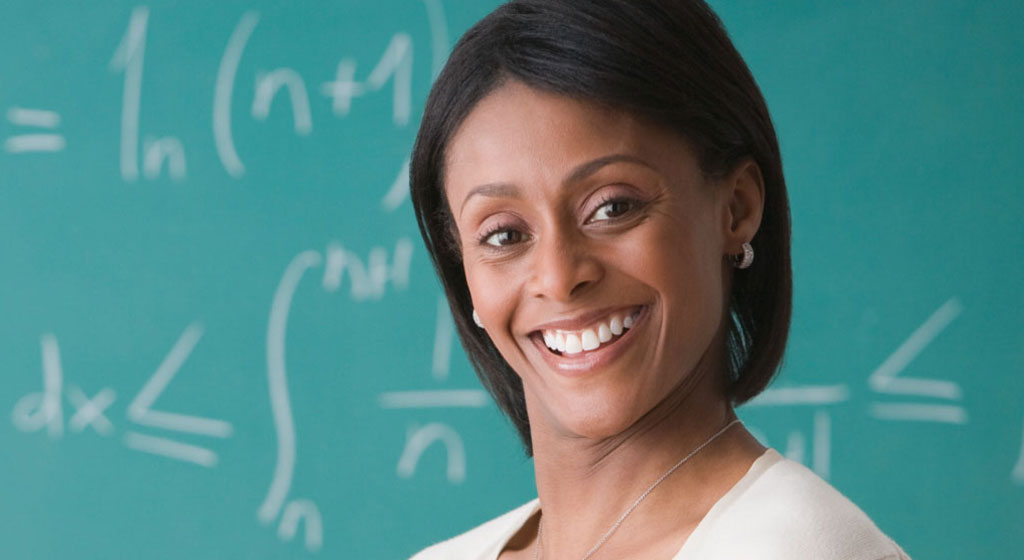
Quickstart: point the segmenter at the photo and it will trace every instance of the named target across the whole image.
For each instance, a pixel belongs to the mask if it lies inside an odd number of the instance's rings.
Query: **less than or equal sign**
[[[14,154],[33,152],[55,152],[62,151],[66,144],[64,137],[60,134],[51,132],[34,132],[9,136],[4,143],[4,151]],[[32,127],[39,129],[54,130],[60,123],[60,117],[58,113],[47,110],[13,107],[7,110],[6,117],[10,124],[15,126]]]

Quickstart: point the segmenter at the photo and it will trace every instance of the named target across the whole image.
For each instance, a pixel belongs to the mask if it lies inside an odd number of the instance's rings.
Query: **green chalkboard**
[[[402,558],[534,497],[531,468],[510,427],[486,397],[463,356],[416,228],[407,194],[407,160],[428,88],[456,38],[497,3],[463,0],[91,3],[16,0],[0,6],[0,412],[0,547],[5,558]],[[1018,558],[1024,537],[1024,183],[1019,172],[1024,124],[1024,4],[1009,2],[713,2],[766,94],[779,133],[792,203],[795,292],[794,330],[782,374],[766,393],[738,413],[763,442],[810,466],[855,501],[915,558]]]

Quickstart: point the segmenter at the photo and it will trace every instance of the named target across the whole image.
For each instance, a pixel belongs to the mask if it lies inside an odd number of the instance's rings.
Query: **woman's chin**
[[[625,431],[635,423],[639,415],[633,406],[615,406],[607,400],[597,403],[575,403],[558,414],[558,421],[562,431],[575,437],[596,440],[611,438]]]
[[[645,385],[636,378],[625,380],[608,380],[604,383],[594,383],[584,386],[572,384],[568,387],[553,384],[541,395],[527,390],[527,410],[533,433],[546,432],[558,438],[600,440],[614,437],[628,430],[658,402],[657,396],[638,389]]]

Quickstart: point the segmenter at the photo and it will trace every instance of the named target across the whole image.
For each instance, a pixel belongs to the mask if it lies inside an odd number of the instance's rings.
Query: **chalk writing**
[[[297,499],[289,502],[284,510],[278,530],[278,536],[285,541],[291,541],[295,537],[300,520],[305,524],[305,542],[307,549],[311,552],[318,552],[323,546],[323,531],[321,513],[314,502],[303,499]]]
[[[350,58],[342,58],[336,67],[334,80],[321,85],[320,91],[324,95],[332,99],[332,108],[335,115],[341,117],[348,115],[353,98],[382,89],[389,79],[393,82],[393,123],[400,126],[408,125],[411,109],[413,54],[413,44],[411,36],[406,33],[395,33],[378,63],[370,73],[365,82],[354,82],[353,78],[356,70],[356,61]]]
[[[1015,483],[1024,484],[1024,428],[1021,429],[1021,445],[1018,458],[1011,474],[1011,478]]]
[[[366,263],[335,241],[330,243],[324,253],[310,250],[299,253],[286,267],[271,302],[266,338],[267,381],[277,443],[277,456],[273,475],[266,494],[257,511],[257,518],[266,525],[278,520],[277,533],[282,540],[292,540],[303,526],[303,541],[307,551],[316,552],[323,547],[323,519],[315,502],[306,498],[288,498],[297,461],[297,438],[289,392],[285,354],[287,323],[293,297],[304,275],[310,270],[326,262],[329,270],[321,284],[326,293],[337,292],[344,272],[352,283],[351,301],[379,299],[387,288],[404,289],[408,286],[412,242],[404,237],[396,241],[391,262],[382,246],[372,248]],[[11,415],[13,425],[22,432],[37,432],[45,429],[50,438],[59,439],[65,435],[64,394],[75,409],[67,424],[73,434],[89,429],[102,436],[111,436],[117,431],[107,412],[116,399],[115,391],[107,386],[90,397],[77,385],[65,383],[58,339],[48,332],[40,337],[42,360],[42,391],[26,394],[15,402]],[[224,420],[157,409],[157,401],[180,371],[203,336],[204,326],[194,321],[186,327],[153,373],[143,384],[126,408],[127,419],[140,427],[221,439],[233,436],[233,424]],[[217,467],[219,460],[217,453],[210,448],[157,435],[142,433],[133,429],[124,432],[120,440],[127,449],[208,468]],[[453,430],[432,424],[419,431],[404,461],[405,469],[414,469],[419,453],[436,440],[450,449],[449,479],[460,483],[465,477],[465,454],[460,437]],[[385,406],[485,406],[486,397],[481,390],[432,394],[434,403],[427,403],[431,397],[403,395],[382,396]]]
[[[308,95],[303,80],[299,74],[290,68],[280,68],[270,72],[258,74],[256,78],[256,87],[251,110],[253,117],[259,120],[266,120],[270,112],[270,107],[277,93],[282,87],[286,89],[290,100],[293,119],[293,127],[296,134],[303,136],[307,135],[311,132],[313,127]]]
[[[409,192],[409,170],[410,160],[407,158],[403,163],[401,169],[390,188],[381,201],[382,208],[389,212],[396,209],[408,198]]]
[[[807,438],[803,432],[794,428],[788,432],[783,453],[787,458],[808,465],[822,478],[829,479],[831,472],[832,424],[830,408],[850,400],[849,388],[845,385],[827,385],[825,386],[798,386],[767,389],[748,403],[749,407],[813,407],[811,440],[812,444],[810,458],[807,452]],[[770,440],[755,425],[747,428],[765,445],[770,445]]]
[[[130,420],[144,426],[210,437],[226,438],[232,435],[232,425],[226,421],[190,415],[154,410],[152,406],[177,373],[201,337],[203,330],[201,324],[195,323],[186,328],[157,369],[129,405],[127,415]],[[168,439],[128,432],[123,441],[127,447],[140,451],[154,453],[208,467],[214,466],[217,462],[217,455],[212,451],[198,446],[188,445]]]
[[[126,181],[135,181],[139,175],[138,155],[139,145],[139,122],[141,107],[141,94],[149,10],[143,7],[133,9],[128,27],[110,62],[110,69],[124,72],[121,120],[120,168],[122,178]],[[175,137],[147,138],[143,146],[143,168],[147,179],[155,179],[159,174],[163,162],[167,160],[170,177],[175,180],[185,179],[186,165],[184,149],[180,141]]]
[[[432,53],[432,78],[436,79],[440,73],[447,59],[447,54],[450,50],[446,18],[441,0],[424,0],[427,11],[431,33]]]
[[[412,424],[409,428],[405,446],[397,466],[397,473],[400,478],[411,478],[415,472],[416,467],[420,457],[426,449],[436,442],[444,446],[447,452],[447,465],[446,474],[448,482],[455,484],[463,482],[466,476],[466,458],[464,446],[461,436],[453,429],[444,423],[434,422],[421,427]]]
[[[57,338],[52,334],[44,334],[41,338],[44,390],[26,395],[15,403],[12,412],[12,422],[20,431],[33,432],[46,427],[50,438],[59,438],[64,435],[62,393],[66,395],[75,410],[68,423],[72,432],[79,433],[90,427],[98,435],[109,436],[116,431],[106,412],[116,400],[116,392],[110,387],[103,388],[90,398],[78,385],[70,384],[64,390],[64,377]],[[201,335],[201,327],[193,324],[182,336],[153,376],[142,388],[128,407],[128,418],[140,425],[222,438],[231,436],[231,425],[225,421],[153,410],[151,406],[173,377]],[[211,450],[159,437],[127,432],[122,441],[127,448],[209,467],[216,465],[217,455]]]
[[[68,385],[67,396],[77,410],[68,422],[72,432],[81,432],[87,427],[92,427],[98,434],[106,436],[111,435],[113,431],[113,425],[104,413],[116,399],[116,393],[109,387],[103,389],[90,398],[76,385]]]
[[[140,5],[132,10],[127,27],[109,62],[110,70],[123,75],[120,132],[119,169],[123,181],[133,182],[142,177],[152,181],[164,173],[175,181],[186,180],[188,172],[185,144],[175,136],[140,135],[145,58],[150,11]],[[397,127],[409,125],[412,110],[413,64],[414,42],[410,33],[399,31],[392,34],[379,59],[363,80],[356,80],[357,62],[353,57],[341,57],[334,69],[333,79],[320,84],[319,92],[329,100],[332,115],[344,118],[351,113],[354,99],[382,91],[390,81],[392,102],[391,121]],[[229,176],[237,178],[244,175],[246,167],[235,145],[232,124],[232,108],[240,65],[247,46],[261,20],[258,11],[244,12],[229,36],[221,55],[213,88],[212,115],[213,144],[220,163]],[[279,92],[286,91],[292,117],[294,133],[301,136],[310,135],[314,125],[314,112],[304,78],[293,68],[277,68],[272,70],[258,70],[253,77],[255,86],[249,114],[257,121],[266,121]],[[4,141],[4,151],[14,154],[32,152],[58,152],[66,148],[64,135],[52,131],[61,122],[58,114],[49,110],[12,107],[6,113],[10,124],[49,130],[12,135]],[[449,50],[448,30],[441,0],[423,0],[430,29],[432,55],[431,70],[434,77],[440,72]],[[382,201],[382,208],[394,211],[407,196],[408,161],[406,158],[392,187]]]
[[[414,285],[413,257],[419,242],[412,233],[360,244],[356,239],[332,240],[316,248],[288,254],[273,266],[263,298],[249,298],[268,321],[255,338],[255,351],[266,353],[244,382],[255,381],[260,392],[256,410],[273,428],[257,422],[267,438],[241,441],[242,420],[213,410],[189,410],[189,402],[173,404],[172,382],[178,390],[206,371],[194,369],[212,338],[199,320],[176,323],[157,355],[151,355],[127,388],[85,378],[71,351],[76,341],[60,328],[34,330],[28,347],[33,365],[24,375],[29,385],[11,396],[10,421],[25,442],[55,447],[96,440],[139,462],[157,462],[204,476],[230,472],[228,449],[251,451],[250,440],[263,443],[262,479],[243,506],[245,519],[265,535],[312,553],[324,550],[325,536],[340,523],[324,494],[303,488],[303,470],[320,443],[303,430],[304,403],[291,398],[303,374],[296,361],[288,362],[289,317],[302,289],[368,308]],[[312,143],[332,125],[356,128],[359,114],[378,101],[387,108],[374,122],[408,138],[413,128],[413,84],[427,72],[414,73],[414,63],[427,64],[436,79],[450,48],[441,0],[422,0],[430,26],[430,56],[425,56],[425,41],[401,29],[389,29],[361,60],[342,51],[309,60],[262,63],[256,58],[277,46],[264,44],[278,22],[255,11],[234,11],[202,31],[216,40],[210,53],[200,47],[172,60],[196,63],[201,103],[199,132],[155,130],[152,76],[160,75],[161,12],[138,6],[105,37],[97,60],[83,57],[110,91],[95,97],[112,143],[87,155],[101,157],[113,182],[193,181],[207,156],[216,186],[230,185],[232,197],[261,180],[253,144],[234,138],[243,131],[269,135],[274,118],[285,118],[286,140]],[[843,413],[850,410],[891,426],[910,421],[958,430],[970,421],[961,383],[920,372],[918,357],[939,351],[939,337],[957,335],[961,315],[981,315],[981,306],[955,296],[936,299],[869,367],[857,371],[858,382],[770,387],[748,405],[752,411],[767,409],[793,415],[780,430],[748,427],[764,444],[772,438],[788,458],[805,464],[827,480],[833,473],[833,441],[843,436]],[[415,330],[402,325],[385,333],[385,344],[371,345],[375,359],[399,352],[417,357],[418,379],[406,385],[374,386],[367,400],[377,416],[400,420],[384,435],[385,474],[405,487],[426,483],[465,484],[479,457],[465,419],[492,414],[493,400],[476,382],[459,382],[455,322],[445,296],[439,295]],[[9,158],[32,172],[32,161],[59,160],[89,142],[76,134],[95,123],[76,121],[82,113],[42,98],[5,101],[1,134],[4,154],[41,154]],[[366,159],[384,178],[368,187],[345,174],[343,188],[363,187],[362,203],[382,218],[396,220],[409,199],[410,157],[404,153]],[[1005,432],[998,471],[1015,485],[1024,485],[1024,428],[1020,434]],[[232,214],[215,233],[196,227],[198,243],[240,226]],[[54,236],[94,230],[70,220]],[[258,248],[262,260],[280,250],[279,239]],[[364,323],[373,327],[396,315],[384,309]],[[146,221],[164,209],[148,214],[144,204],[128,208]],[[394,372],[373,370],[373,384]],[[248,406],[250,400],[238,398],[228,411]],[[108,238],[114,241],[136,233],[125,229]],[[435,329],[429,358],[425,333]],[[231,270],[232,281],[254,270]],[[350,411],[335,405],[331,412],[346,416]],[[71,218],[70,213],[54,213],[52,219]],[[246,208],[260,213],[273,204]],[[282,48],[273,54],[286,56],[295,52]],[[68,198],[73,209],[82,199]],[[172,227],[194,225],[183,220]]]
[[[441,380],[447,378],[450,370],[450,362],[452,342],[454,331],[454,324],[446,300],[439,296],[436,306],[435,334],[432,355],[432,373],[436,379]]]
[[[393,251],[391,263],[388,263],[387,252],[384,247],[372,247],[365,262],[357,254],[345,249],[339,242],[333,242],[327,247],[323,286],[326,291],[331,292],[337,291],[340,287],[343,275],[347,270],[350,283],[350,296],[355,301],[378,300],[383,297],[389,282],[396,290],[404,290],[409,285],[409,273],[413,251],[413,245],[410,239],[404,237],[397,240]]]
[[[4,143],[4,150],[9,153],[15,154],[35,152],[56,152],[61,151],[67,146],[63,135],[50,132],[35,132],[24,134],[17,134],[6,139]],[[7,120],[13,125],[31,127],[49,130],[56,129],[60,122],[60,117],[58,113],[48,110],[11,107],[6,114]]]
[[[284,512],[279,523],[279,536],[288,540],[295,536],[298,519],[304,519],[306,528],[305,543],[307,550],[316,551],[322,546],[322,520],[315,502],[305,499],[287,501],[297,461],[297,437],[289,392],[286,359],[286,339],[288,318],[294,296],[302,279],[310,270],[323,264],[325,269],[321,284],[326,293],[338,292],[343,274],[346,270],[351,283],[350,296],[353,301],[381,299],[389,283],[395,289],[404,289],[408,286],[412,243],[407,237],[396,240],[392,262],[388,263],[385,248],[373,247],[365,264],[356,254],[343,248],[337,240],[329,243],[324,256],[314,250],[301,251],[285,268],[271,302],[266,338],[266,359],[268,386],[277,443],[277,456],[270,484],[264,498],[257,511],[257,517],[263,524],[270,524]]]
[[[435,421],[422,426],[411,424],[407,431],[405,444],[396,467],[398,477],[408,479],[413,477],[421,456],[427,448],[436,443],[445,447],[447,460],[446,477],[449,483],[458,484],[464,481],[466,476],[466,453],[462,438],[456,430],[447,424]],[[478,389],[430,389],[426,390],[393,391],[383,393],[378,396],[378,404],[383,409],[427,409],[484,408],[491,404],[490,398],[485,391]],[[431,372],[435,381],[442,382],[447,380],[450,367],[450,356],[454,327],[446,298],[438,296],[436,308],[435,331]]]
[[[962,399],[962,391],[957,383],[939,379],[899,377],[903,370],[964,310],[957,298],[951,298],[942,305],[901,344],[868,378],[869,388],[878,393],[893,395],[908,395],[958,401]],[[878,419],[966,424],[968,419],[966,410],[960,405],[922,403],[887,403],[877,402],[870,405],[869,414]]]
[[[26,395],[17,401],[12,412],[12,420],[15,427],[24,432],[33,432],[46,427],[50,438],[60,438],[63,434],[63,411],[61,397],[63,382],[63,375],[57,338],[52,334],[44,334],[40,341],[42,353],[43,391]]]
[[[232,94],[239,64],[246,45],[259,20],[257,12],[246,12],[240,19],[228,41],[219,64],[215,83],[212,118],[216,151],[225,170],[233,177],[240,177],[244,172],[245,168],[235,148],[231,124]]]
[[[62,396],[64,380],[57,338],[51,334],[46,334],[41,337],[44,390],[40,393],[31,393],[22,397],[15,405],[12,412],[12,421],[19,430],[26,432],[35,432],[45,427],[50,438],[60,438],[64,433]],[[104,388],[90,399],[78,385],[69,385],[66,392],[67,397],[76,410],[68,423],[72,432],[81,432],[90,426],[96,433],[108,437],[114,429],[105,412],[117,397],[111,388]]]
[[[296,434],[288,388],[285,354],[287,322],[293,296],[306,270],[321,264],[322,258],[318,252],[309,250],[299,254],[288,264],[273,296],[266,336],[268,384],[277,442],[277,457],[271,483],[257,513],[258,519],[265,524],[272,523],[284,506],[292,482],[297,456]],[[322,523],[318,510],[312,502],[302,501],[307,505],[296,508],[288,519],[290,530],[286,530],[285,519],[280,522],[279,536],[290,538],[294,536],[298,512],[303,512],[307,525],[306,545],[309,550],[322,546],[322,537],[315,532],[310,533],[310,527],[320,527]]]

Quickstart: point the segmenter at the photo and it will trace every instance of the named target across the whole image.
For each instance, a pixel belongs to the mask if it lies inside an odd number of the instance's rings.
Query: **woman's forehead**
[[[624,141],[634,134],[635,119],[629,114],[593,103],[535,89],[518,82],[510,82],[497,89],[479,101],[456,130],[449,147],[450,156],[458,157],[475,148],[498,148],[498,152],[509,147],[510,142],[526,141],[533,147],[538,141],[563,146],[589,143],[603,145],[611,141]]]
[[[651,125],[625,111],[612,109],[599,104],[541,91],[514,81],[499,88],[480,101],[456,130],[446,151],[445,182],[449,197],[457,198],[474,185],[499,181],[523,180],[553,182],[563,180],[570,170],[587,161],[615,155],[623,155],[650,162],[651,167],[680,157],[681,139],[666,128]]]

